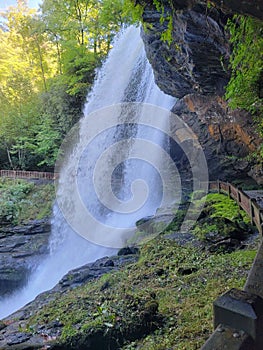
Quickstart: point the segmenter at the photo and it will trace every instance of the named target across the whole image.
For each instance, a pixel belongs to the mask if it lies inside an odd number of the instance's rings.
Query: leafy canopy
[[[82,115],[82,110],[87,94],[93,82],[95,71],[110,50],[113,37],[123,26],[133,22],[137,7],[132,11],[133,3],[129,0],[43,0],[41,14],[27,7],[27,0],[17,0],[17,6],[10,6],[6,12],[0,14],[2,19],[0,25],[0,167],[17,168],[35,170],[51,170],[54,165],[59,146],[64,137],[73,125]]]

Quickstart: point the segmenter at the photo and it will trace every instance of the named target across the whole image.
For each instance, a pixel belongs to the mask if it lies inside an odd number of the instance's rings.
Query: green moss
[[[63,330],[61,335],[61,339],[64,340],[76,335],[77,334],[77,330],[76,329],[71,326],[73,325],[67,325],[63,327]]]
[[[203,239],[205,238],[207,234],[217,234],[222,236],[235,238],[237,234],[242,235],[242,231],[244,234],[248,234],[252,232],[252,227],[250,224],[250,218],[244,211],[240,209],[236,202],[227,196],[222,194],[208,194],[207,196],[194,202],[196,207],[203,203],[204,207],[200,217],[193,227],[192,231],[198,238]]]
[[[168,43],[169,47],[172,44],[173,40],[173,34],[172,36],[173,30],[173,17],[174,16],[170,15],[164,20],[168,22],[166,30],[162,32],[161,36],[161,40]],[[179,47],[177,44],[177,49],[179,49]]]
[[[211,207],[213,211],[212,217],[221,217],[226,218],[230,220],[234,220],[238,218],[246,223],[250,223],[250,219],[249,217],[244,211],[240,209],[236,202],[227,196],[226,196],[222,194],[209,194],[206,199],[207,205],[211,205]]]
[[[22,204],[19,216],[18,218],[19,222],[25,222],[29,220],[37,219],[41,219],[50,216],[52,213],[52,208],[55,196],[55,189],[53,184],[46,184],[44,185],[35,185],[27,198],[27,202],[23,203]]]
[[[199,267],[198,271],[189,276],[178,276],[175,271],[173,278],[166,284],[162,285],[159,281],[157,296],[159,301],[159,309],[162,314],[166,315],[166,323],[162,329],[159,329],[142,340],[128,345],[122,349],[132,349],[161,350],[173,348],[180,350],[185,350],[198,349],[204,344],[205,340],[212,332],[212,309],[213,301],[221,294],[232,287],[241,288],[245,281],[245,276],[244,271],[249,268],[255,255],[255,251],[237,252],[223,256],[217,255],[206,256],[193,250],[182,249],[185,253],[182,259],[182,263],[193,263]]]
[[[262,86],[262,77],[263,73],[262,66],[262,53],[263,47],[262,28],[262,21],[251,17],[237,15],[231,20],[229,19],[227,27],[231,35],[230,40],[233,46],[233,51],[230,58],[230,64],[232,72],[231,78],[226,89],[226,97],[229,101],[230,108],[243,108],[259,116],[261,116],[263,108],[261,92]],[[262,118],[260,118],[259,129],[262,134]]]
[[[184,220],[187,210],[187,204],[182,204],[175,213],[174,217],[171,223],[168,225],[163,233],[167,233],[176,232],[180,231],[180,228]]]
[[[142,246],[140,261],[119,271],[106,275],[99,279],[61,295],[37,312],[29,321],[29,326],[37,330],[39,326],[45,327],[54,320],[59,320],[63,325],[60,341],[67,348],[74,348],[78,342],[84,344],[90,341],[98,341],[105,346],[117,350],[124,341],[123,349],[165,349],[172,348],[176,345],[176,349],[196,349],[200,347],[212,331],[212,305],[217,296],[234,287],[242,288],[248,271],[255,255],[255,251],[244,251],[221,255],[212,255],[196,248],[178,246],[174,241],[161,238],[157,238]],[[177,271],[183,267],[191,267],[193,272],[186,275],[181,274]],[[103,287],[107,281],[107,289]]]

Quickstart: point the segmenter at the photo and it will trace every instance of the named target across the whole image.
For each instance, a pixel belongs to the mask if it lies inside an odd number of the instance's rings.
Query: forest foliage
[[[0,218],[1,226],[18,225],[27,224],[30,220],[41,219],[51,216],[52,211],[52,206],[54,201],[55,191],[54,185],[51,183],[39,184],[20,179],[8,179],[4,178],[0,180]]]
[[[30,9],[25,0],[17,0],[17,6],[11,6],[4,12],[0,14],[0,124],[0,167],[5,168],[39,170],[48,170],[53,168],[59,147],[64,137],[70,129],[79,119],[82,115],[82,108],[95,75],[95,70],[101,63],[110,49],[114,35],[124,26],[132,22],[132,16],[135,12],[130,10],[132,3],[128,0],[66,0],[60,1],[54,0],[43,0],[40,10]]]

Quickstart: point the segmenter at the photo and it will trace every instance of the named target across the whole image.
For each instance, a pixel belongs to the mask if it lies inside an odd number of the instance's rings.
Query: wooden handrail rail
[[[263,349],[263,270],[263,245],[261,239],[261,243],[244,287],[243,291],[232,290],[217,299],[214,303],[214,321],[215,331],[200,350],[220,350],[224,348],[234,350],[259,350]],[[215,191],[226,194],[237,202],[237,203],[249,216],[261,235],[263,235],[263,210],[254,198],[250,198],[242,189],[236,187],[229,183],[218,181],[209,182],[209,191]]]
[[[12,178],[15,179],[15,178],[22,179],[37,179],[54,180],[58,178],[58,174],[57,173],[47,172],[30,171],[16,170],[0,170],[0,177]]]

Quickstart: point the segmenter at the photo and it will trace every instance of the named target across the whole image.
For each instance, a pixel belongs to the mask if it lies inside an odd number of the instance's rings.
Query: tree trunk
[[[14,169],[12,160],[9,148],[8,147],[7,145],[6,147],[7,155],[9,163],[11,168]]]
[[[43,59],[40,46],[38,40],[36,39],[38,53],[39,55],[40,66],[42,78],[43,83],[45,92],[47,92],[47,87],[45,75],[43,63]]]

